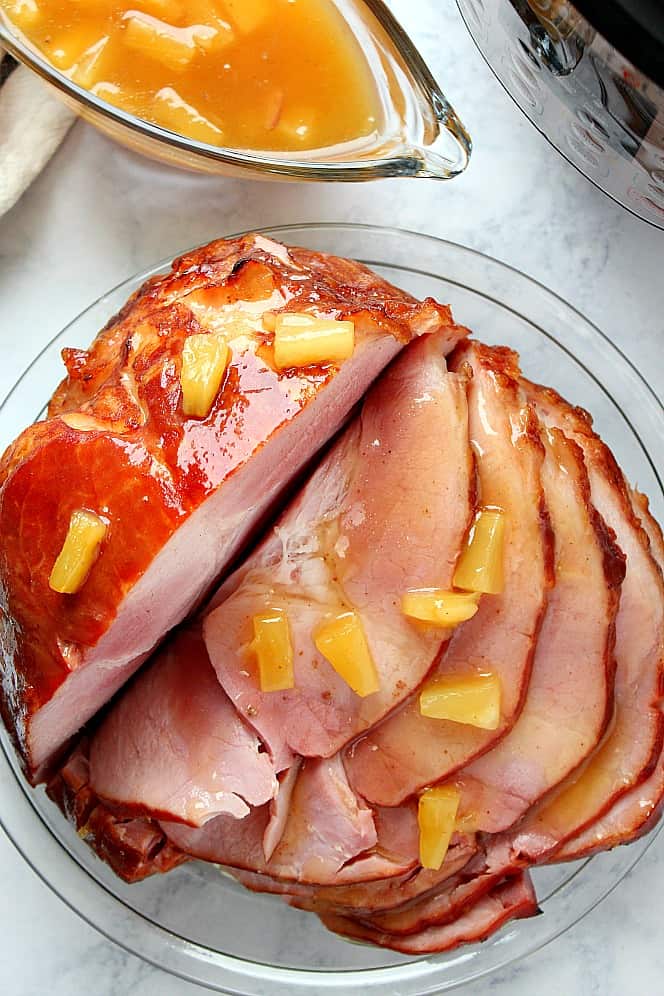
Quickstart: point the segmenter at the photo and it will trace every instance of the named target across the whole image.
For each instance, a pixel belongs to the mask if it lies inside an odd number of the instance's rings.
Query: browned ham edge
[[[538,911],[537,899],[528,873],[521,873],[499,885],[469,908],[454,922],[440,926],[424,927],[417,933],[406,936],[393,935],[373,929],[347,917],[331,914],[322,915],[321,920],[327,928],[346,937],[388,948],[406,954],[420,955],[438,953],[450,950],[462,944],[479,942],[490,936],[511,920],[536,915]]]

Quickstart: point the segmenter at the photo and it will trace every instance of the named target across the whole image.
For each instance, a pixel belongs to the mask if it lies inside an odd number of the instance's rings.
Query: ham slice
[[[345,757],[351,783],[358,793],[374,804],[396,805],[424,786],[448,777],[485,751],[509,731],[524,704],[537,636],[553,574],[553,543],[540,477],[543,452],[537,420],[525,401],[513,375],[519,375],[516,358],[510,351],[473,343],[456,351],[451,364],[456,371],[472,370],[469,392],[470,435],[477,458],[481,503],[500,507],[505,512],[504,593],[482,596],[478,611],[472,619],[457,628],[431,677],[468,674],[476,669],[499,674],[502,686],[500,727],[492,732],[463,724],[422,717],[417,694],[411,697],[402,709],[352,744]]]
[[[101,799],[127,811],[199,826],[223,812],[240,819],[248,814],[250,806],[264,805],[276,795],[278,784],[272,765],[254,732],[245,724],[218,683],[206,652],[199,625],[182,630],[158,652],[148,668],[142,671],[117,702],[92,737],[90,747],[90,786]]]
[[[478,829],[496,834],[512,825],[540,798],[558,784],[595,749],[613,713],[615,619],[626,562],[590,501],[590,487],[580,448],[555,429],[541,431],[545,450],[542,481],[555,538],[555,587],[551,593],[539,636],[525,705],[512,731],[489,752],[464,769],[455,780],[461,795],[459,812]]]
[[[514,851],[526,860],[541,861],[551,857],[563,844],[603,816],[619,798],[651,776],[663,746],[664,721],[659,702],[663,692],[664,592],[660,570],[651,553],[649,540],[633,507],[626,483],[610,451],[592,429],[590,417],[580,409],[573,408],[555,392],[524,382],[526,389],[544,423],[561,430],[581,447],[590,478],[592,502],[616,536],[617,542],[627,559],[616,626],[616,653],[615,714],[605,739],[582,769],[565,780],[553,794],[527,815],[514,842]]]
[[[451,923],[424,928],[415,934],[404,936],[390,934],[373,928],[348,917],[332,914],[321,915],[322,923],[329,929],[351,939],[367,942],[406,954],[419,955],[438,953],[450,950],[462,944],[483,941],[510,920],[536,915],[538,911],[537,901],[532,883],[527,873],[522,873],[494,888],[489,894],[480,899],[457,919]]]
[[[419,867],[403,876],[394,877],[381,881],[373,881],[343,886],[310,887],[305,890],[294,891],[289,901],[295,907],[320,913],[325,912],[351,913],[355,916],[364,917],[403,907],[433,892],[443,883],[447,883],[466,866],[476,851],[474,839],[465,835],[457,835],[446,855],[441,868],[436,872]]]
[[[648,832],[659,821],[664,803],[664,748],[651,775],[623,796],[601,817],[580,834],[568,841],[555,855],[555,861],[580,859],[601,850],[630,842]],[[632,504],[649,539],[651,553],[662,573],[664,570],[664,541],[660,527],[650,513],[647,498],[637,492],[631,492]]]
[[[294,755],[328,757],[395,707],[423,680],[441,650],[441,632],[413,625],[401,612],[401,596],[410,587],[448,586],[474,507],[474,469],[469,445],[465,376],[447,373],[444,355],[449,340],[439,335],[420,339],[409,347],[367,396],[360,415],[326,457],[262,545],[224,589],[230,594],[204,621],[204,636],[212,663],[227,694],[265,742],[278,771],[290,764]],[[359,615],[379,677],[379,691],[364,698],[358,697],[316,649],[311,634],[327,616],[352,608]],[[294,656],[295,687],[284,692],[260,692],[255,658],[245,650],[251,639],[251,617],[276,603],[287,611]]]
[[[194,857],[276,878],[314,884],[338,884],[383,878],[403,874],[416,864],[415,856],[401,855],[395,860],[381,854],[378,848],[378,834],[372,812],[350,790],[340,757],[330,759],[305,760],[293,788],[283,833],[269,860],[264,857],[263,840],[269,817],[269,806],[254,808],[243,820],[221,815],[198,829],[163,821],[160,825],[173,845]]]
[[[148,819],[115,812],[99,800],[89,784],[88,744],[84,737],[47,785],[47,793],[77,829],[78,833],[104,862],[128,883],[138,882],[155,873],[164,873],[189,860],[189,856],[171,844],[156,822]]]
[[[452,325],[449,310],[429,300],[421,304],[356,263],[287,248],[260,236],[217,242],[175,261],[171,273],[149,280],[86,350],[64,350],[67,377],[51,401],[48,419],[28,428],[4,455],[0,469],[0,647],[2,654],[1,710],[33,781],[61,747],[126,681],[166,633],[196,607],[295,474],[340,426],[370,383],[407,340],[423,332],[440,332],[440,348],[450,348],[465,332]],[[286,309],[354,320],[356,339],[354,355],[339,366],[318,366],[280,373],[272,367],[271,336],[263,330],[262,314]],[[231,362],[209,416],[200,420],[183,416],[179,376],[183,344],[191,333],[222,336],[231,348]],[[73,510],[87,507],[109,521],[102,551],[83,588],[75,595],[61,595],[49,588],[49,574],[63,543]]]

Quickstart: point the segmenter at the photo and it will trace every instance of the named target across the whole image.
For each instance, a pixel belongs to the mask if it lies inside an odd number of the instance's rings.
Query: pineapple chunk
[[[466,547],[462,553],[454,575],[454,586],[469,591],[491,594],[498,594],[502,592],[504,584],[503,573],[503,555],[505,524],[505,516],[501,509],[484,509],[478,513],[468,535]]]
[[[18,27],[22,29],[29,28],[35,25],[40,17],[40,10],[35,0],[11,0],[8,4],[3,3],[2,6],[13,23]]]
[[[323,363],[338,362],[351,356],[354,349],[354,323],[350,321],[339,321],[331,319],[322,319],[306,313],[279,313],[275,319],[274,350],[275,363],[278,369],[285,369]]]
[[[424,686],[420,694],[420,713],[429,718],[447,720],[489,730],[497,729],[500,722],[501,688],[499,677],[491,672],[464,676],[451,675],[438,678]]]
[[[110,40],[109,36],[105,36],[85,51],[80,57],[70,73],[73,82],[87,89],[91,89],[99,80],[102,62],[105,50]]]
[[[280,609],[272,609],[264,613],[253,617],[254,639],[250,646],[257,659],[259,671],[259,680],[261,691],[270,692],[294,688],[293,652],[286,612]]]
[[[150,15],[132,9],[123,16],[125,26],[124,37],[127,46],[140,54],[159,61],[173,71],[183,70],[189,65],[201,48],[205,49],[211,46],[218,33],[214,27],[203,25],[196,25],[184,28],[177,27]]]
[[[272,311],[266,311],[262,316],[262,322],[264,330],[268,333],[274,333],[276,330],[276,314]]]
[[[234,30],[225,18],[217,0],[189,0],[187,11],[189,23],[209,26],[215,28],[217,34],[211,47],[217,50],[226,48],[236,41]]]
[[[195,107],[184,101],[173,87],[164,87],[155,94],[154,103],[155,116],[161,125],[177,133],[207,144],[218,145],[223,141],[223,133],[219,128],[197,111]]]
[[[443,627],[453,627],[472,618],[477,613],[479,596],[475,593],[455,592],[446,591],[442,589],[433,588],[429,589],[413,589],[406,592],[402,599],[402,612],[409,617],[427,623]]]
[[[193,334],[185,340],[182,357],[181,382],[184,415],[207,418],[217,395],[230,358],[229,346],[220,338],[211,334]]]
[[[321,624],[314,636],[315,647],[325,657],[335,670],[357,695],[365,697],[378,691],[380,686],[377,672],[359,616],[355,612],[346,611]]]
[[[75,70],[79,62],[84,60],[85,56],[100,40],[100,35],[97,27],[87,24],[82,24],[75,27],[71,27],[66,31],[62,31],[44,41],[43,49],[49,60],[59,69],[67,71]]]
[[[438,786],[425,790],[420,796],[418,806],[419,844],[420,863],[425,869],[437,870],[441,867],[447,852],[452,834],[455,829],[455,821],[461,795],[454,786]]]
[[[80,590],[86,580],[91,569],[98,556],[99,548],[106,535],[107,527],[106,523],[94,513],[85,509],[80,509],[72,513],[66,539],[50,573],[49,584],[52,590],[64,594],[74,594]]]

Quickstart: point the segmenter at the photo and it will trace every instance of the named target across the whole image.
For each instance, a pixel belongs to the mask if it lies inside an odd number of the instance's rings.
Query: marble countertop
[[[449,185],[423,181],[386,181],[370,186],[282,185],[197,177],[154,165],[119,149],[84,124],[77,124],[49,167],[9,215],[0,220],[0,332],[3,344],[0,396],[4,395],[40,347],[92,300],[134,272],[187,247],[239,229],[308,221],[356,221],[395,225],[445,237],[497,257],[535,277],[580,309],[620,346],[660,393],[664,390],[664,235],[621,210],[565,163],[521,115],[491,75],[465,33],[452,0],[414,0],[396,0],[394,10],[408,28],[476,140],[469,172]],[[8,841],[0,832],[0,991],[11,996],[72,996],[93,991],[107,996],[193,994],[198,988],[169,977],[114,947],[62,905],[27,867]],[[491,993],[551,996],[558,993],[611,996],[661,991],[664,959],[660,925],[649,898],[664,891],[664,844],[660,839],[624,883],[582,923],[519,966],[469,988],[478,996]]]

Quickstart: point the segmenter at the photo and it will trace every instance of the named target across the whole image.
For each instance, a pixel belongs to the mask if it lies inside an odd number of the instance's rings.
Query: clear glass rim
[[[471,138],[407,33],[382,0],[361,0],[376,18],[407,65],[420,98],[426,102],[440,132],[447,132],[457,144],[457,160],[452,160],[435,151],[435,145],[419,147],[406,141],[389,156],[359,160],[319,161],[291,156],[282,158],[262,153],[211,145],[183,136],[137,117],[105,101],[73,82],[45,59],[16,33],[8,17],[0,9],[0,41],[11,54],[68,97],[101,116],[165,146],[233,167],[250,169],[256,172],[300,180],[343,181],[359,181],[377,178],[418,176],[439,179],[450,179],[462,172],[467,166],[472,150]]]
[[[572,917],[556,928],[537,931],[525,951],[502,950],[496,961],[488,967],[479,965],[460,981],[446,984],[438,975],[447,962],[439,958],[415,959],[397,965],[337,970],[308,968],[298,969],[274,966],[208,950],[127,905],[86,870],[43,819],[31,799],[28,787],[20,776],[4,731],[2,738],[6,764],[0,765],[0,791],[12,792],[12,803],[18,796],[21,813],[17,817],[10,806],[0,808],[0,825],[32,871],[74,912],[106,938],[154,966],[186,981],[194,981],[213,990],[230,993],[269,992],[284,996],[318,987],[318,991],[345,992],[354,985],[367,991],[388,991],[385,987],[399,983],[403,995],[433,993],[461,986],[493,973],[545,946],[573,926],[616,888],[655,841],[660,829],[620,852],[618,871],[593,888]],[[265,234],[290,241],[313,231],[412,240],[442,251],[450,251],[509,274],[515,281],[525,283],[570,313],[629,369],[662,417],[664,406],[635,364],[602,332],[561,297],[517,269],[480,252],[449,241],[402,229],[363,225],[324,223],[310,223],[262,229]],[[85,309],[43,348],[19,378],[0,406],[0,413],[42,355],[76,323],[82,316],[128,285],[137,283],[170,265],[170,258],[124,280]],[[19,842],[21,817],[26,816],[40,839],[39,859]],[[111,929],[99,923],[113,923],[121,908],[126,921],[137,921],[150,935],[138,942],[128,928]],[[565,884],[566,888],[590,862],[599,867],[609,867],[617,852],[611,852],[586,860]],[[196,973],[190,961],[194,955],[197,961],[196,970],[203,973],[203,966],[213,961],[216,972],[224,971],[224,979],[213,979]],[[43,860],[45,850],[69,857],[65,870]],[[434,274],[412,267],[412,272],[466,286],[442,273]],[[640,444],[663,493],[662,480],[644,444]],[[505,303],[483,291],[482,296],[506,309]],[[237,988],[244,985],[258,984],[273,988],[257,989]],[[474,946],[459,958],[472,961]],[[606,391],[593,373],[581,363],[581,367]],[[85,909],[81,908],[78,892],[84,893]],[[629,422],[638,441],[641,437]],[[184,946],[185,953],[175,949]],[[383,265],[392,265],[386,258]]]

